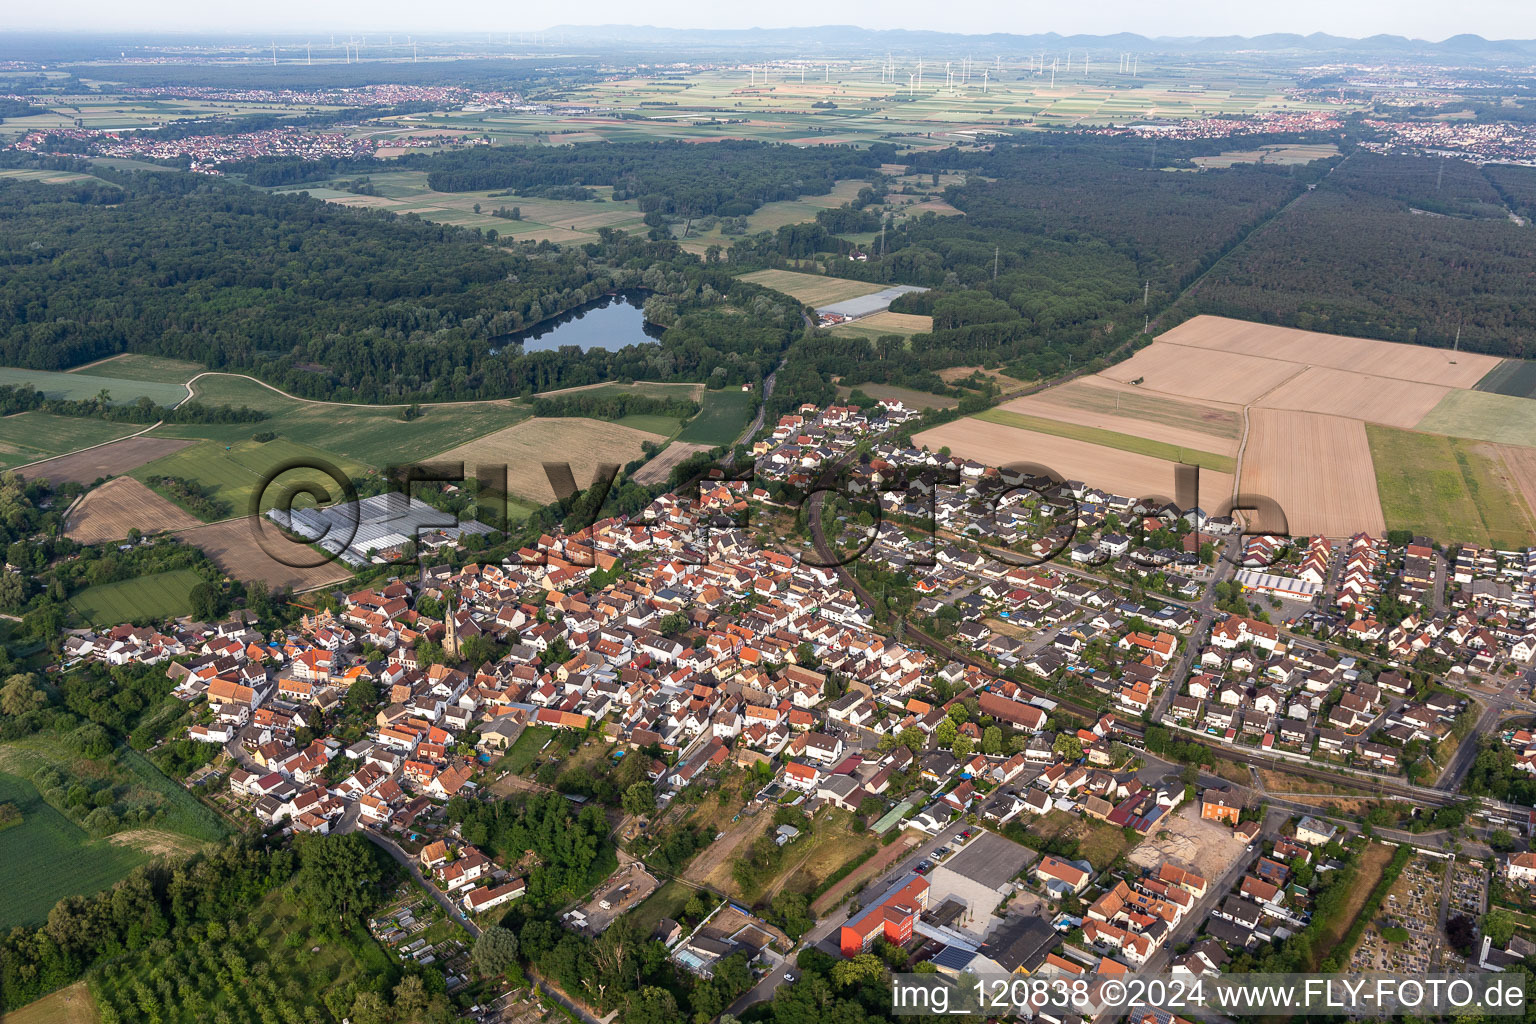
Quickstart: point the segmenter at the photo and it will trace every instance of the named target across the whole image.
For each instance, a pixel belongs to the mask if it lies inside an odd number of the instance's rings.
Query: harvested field
[[[284,564],[266,553],[253,535],[252,518],[244,517],[176,532],[176,536],[200,549],[227,574],[244,581],[263,580],[273,589],[286,586],[296,591],[308,590],[350,578],[351,574],[341,562],[334,562],[311,568],[298,568]],[[316,558],[316,552],[307,546],[293,545],[296,558],[308,561]],[[264,535],[273,538],[272,548],[281,553],[283,544],[290,544],[272,527]]]
[[[1173,462],[1069,438],[1063,438],[967,417],[914,435],[914,443],[935,450],[946,446],[958,454],[998,467],[1018,462],[1031,462],[1045,465],[1066,479],[1074,479],[1130,497],[1172,496],[1175,487]],[[1233,481],[1231,474],[1200,470],[1200,494],[1209,496],[1203,502],[1214,507],[1231,494]]]
[[[1536,448],[1511,445],[1495,445],[1491,447],[1503,458],[1510,479],[1521,495],[1528,511],[1536,512]]]
[[[1198,803],[1192,802],[1181,807],[1158,823],[1127,858],[1134,865],[1155,870],[1165,860],[1196,872],[1212,883],[1219,878],[1244,851],[1245,841],[1235,836],[1231,827],[1223,823],[1204,820],[1200,816]]]
[[[634,474],[634,481],[644,486],[665,482],[673,468],[695,453],[710,451],[712,446],[678,441],[673,441],[659,454],[653,458]],[[578,485],[582,482],[578,477]]]
[[[869,329],[881,334],[898,334],[907,335],[932,332],[932,316],[900,313],[884,310],[859,319],[850,324],[839,325],[833,329],[833,333],[840,333],[846,328],[855,326]]]
[[[70,482],[89,484],[103,477],[122,474],[148,462],[167,456],[192,444],[189,440],[144,436],[138,436],[117,441],[86,451],[63,456],[33,465],[22,471],[22,476],[28,479],[48,479],[56,485]]]
[[[1267,394],[1257,403],[1259,407],[1326,413],[1347,412],[1351,417],[1398,427],[1413,428],[1452,391],[1450,387],[1317,366],[1312,366]]]
[[[999,408],[1077,424],[1139,435],[1147,439],[1234,455],[1241,432],[1240,407],[1223,403],[1199,403],[1167,397],[1097,375],[1074,381],[1005,403]]]
[[[534,418],[476,439],[437,456],[439,461],[464,461],[467,471],[478,465],[506,465],[509,492],[545,505],[556,498],[542,467],[545,461],[568,462],[579,488],[587,487],[598,465],[605,463],[625,464],[643,456],[642,441],[662,442],[664,437],[590,418]]]
[[[198,520],[136,480],[128,477],[117,477],[85,494],[71,511],[65,524],[66,536],[79,543],[88,544],[122,540],[136,527],[143,535],[186,529],[198,525]]]
[[[790,295],[802,304],[818,307],[882,291],[883,285],[776,269],[769,269],[743,275],[741,279]]]
[[[1192,447],[1151,440],[1143,436],[1072,423],[1063,423],[1054,419],[1003,409],[989,409],[975,415],[977,419],[1060,437],[1072,438],[1124,451],[1142,454],[1169,461],[1195,464],[1218,472],[1230,474],[1235,471],[1235,460],[1229,455],[1210,452],[1201,447]]]
[[[1287,410],[1255,409],[1250,411],[1251,426],[1242,466],[1241,493],[1265,495],[1277,501],[1286,514],[1290,534],[1344,537],[1363,531],[1379,537],[1386,529],[1366,428],[1360,420]],[[1261,522],[1259,528],[1274,528],[1279,525]]]
[[[1160,339],[1127,360],[1103,372],[1100,376],[1126,384],[1140,379],[1139,389],[1190,399],[1243,405],[1251,403],[1302,371],[1303,366],[1261,356],[1167,343]]]
[[[1203,315],[1192,318],[1160,336],[1157,342],[1351,371],[1458,388],[1472,388],[1501,362],[1500,357],[1327,334],[1233,319]]]

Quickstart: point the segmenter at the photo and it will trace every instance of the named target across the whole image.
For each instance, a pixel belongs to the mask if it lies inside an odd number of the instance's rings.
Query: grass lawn
[[[173,424],[160,428],[155,434],[172,437],[203,438],[227,444],[249,440],[255,433],[274,431],[283,439],[310,445],[375,468],[424,460],[473,439],[523,420],[531,414],[525,405],[513,400],[423,406],[423,415],[409,423],[400,418],[402,406],[355,407],[325,403],[310,403],[286,398],[252,381],[229,374],[204,377],[193,386],[198,399],[209,405],[247,406],[267,411],[269,418],[258,423],[224,424]]]
[[[98,1017],[94,1000],[85,982],[81,981],[52,993],[21,1008],[7,1012],[0,1019],[3,1024],[96,1024]]]
[[[225,444],[209,441],[194,445],[136,468],[130,475],[148,485],[154,477],[169,476],[193,480],[210,492],[212,499],[225,505],[225,510],[215,519],[249,515],[251,502],[264,478],[281,465],[318,459],[335,463],[339,470],[350,475],[360,475],[367,470],[361,463],[337,458],[321,448],[281,438],[266,443],[246,440]],[[322,470],[283,474],[274,484],[286,485],[302,481],[322,484],[334,500],[340,496]],[[275,502],[283,486],[272,486],[266,494],[268,508]],[[160,489],[163,496],[175,502],[175,495]]]
[[[976,414],[975,418],[988,422],[1091,443],[1174,462],[1192,463],[1213,471],[1229,474],[1235,472],[1235,461],[1232,457],[1179,446],[1100,428],[1067,423],[995,408]]]
[[[839,397],[846,399],[853,389],[859,390],[873,399],[899,401],[909,408],[920,410],[927,408],[942,410],[952,408],[959,404],[959,400],[948,396],[934,394],[904,387],[870,383],[866,382],[853,387],[839,387]]]
[[[10,468],[94,446],[141,430],[145,424],[115,423],[93,418],[59,416],[37,411],[30,411],[0,418],[0,469]]]
[[[1087,859],[1096,870],[1102,870],[1134,845],[1125,838],[1124,830],[1113,825],[1083,816],[1071,815],[1058,810],[1052,810],[1031,823],[1027,835],[1043,840],[1059,837],[1077,842],[1078,848],[1075,859]]]
[[[129,404],[146,395],[159,405],[172,406],[186,397],[186,389],[181,384],[151,380],[137,380],[108,376],[34,370],[14,367],[0,367],[0,385],[18,386],[29,383],[47,397],[75,400],[93,398],[102,390],[107,390],[112,401],[117,404]]]
[[[706,392],[702,400],[702,411],[685,426],[678,439],[685,442],[715,445],[733,444],[755,415],[758,403],[757,392],[742,392],[738,388]]]
[[[0,831],[0,862],[6,866],[6,883],[0,887],[0,930],[8,931],[12,926],[42,924],[55,903],[67,895],[92,893],[109,886],[149,858],[133,848],[116,846],[105,840],[92,840],[87,833],[46,803],[32,783],[18,776],[0,773],[0,803],[13,803],[23,814],[22,824]]]
[[[767,269],[743,275],[741,279],[790,295],[802,304],[819,307],[881,291],[886,286],[871,283],[777,269]]]
[[[656,414],[631,414],[614,421],[624,426],[643,431],[660,435],[669,439],[679,431],[681,424],[677,418]]]
[[[203,579],[192,569],[180,569],[92,587],[70,598],[70,603],[82,619],[94,625],[104,625],[128,622],[143,624],[190,613],[189,592]]]
[[[668,880],[629,914],[639,928],[641,936],[648,936],[662,918],[667,917],[677,920],[687,902],[697,890],[692,886],[676,880]]]
[[[1531,543],[1535,532],[1530,511],[1519,491],[1501,476],[1502,464],[1495,464],[1477,442],[1366,423],[1367,432],[1383,513],[1389,529],[1405,529],[1447,542],[1461,541],[1514,549]]]
[[[203,365],[189,361],[138,353],[126,353],[108,359],[72,369],[68,372],[79,375],[109,377],[139,381],[185,383],[205,369]]]
[[[1325,960],[1348,932],[1352,924],[1393,858],[1396,849],[1372,842],[1366,849],[1362,857],[1343,912],[1338,915],[1324,934],[1313,942],[1314,966]]]
[[[524,730],[510,749],[505,754],[498,767],[519,775],[525,772],[554,733],[553,727],[544,726],[531,726]]]

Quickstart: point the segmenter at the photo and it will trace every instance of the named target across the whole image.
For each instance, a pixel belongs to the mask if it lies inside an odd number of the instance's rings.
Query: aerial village
[[[700,974],[741,948],[765,976],[783,973],[800,945],[851,958],[879,949],[948,973],[1020,972],[1049,977],[1146,969],[1209,976],[1262,959],[1267,943],[1322,924],[1319,904],[1367,832],[1214,772],[1224,750],[1252,763],[1313,765],[1431,793],[1457,782],[1498,700],[1529,691],[1536,554],[1460,548],[1452,557],[1417,540],[1244,537],[1233,519],[1018,474],[889,441],[918,416],[895,401],[871,409],[802,407],[756,446],[757,480],[706,479],[692,493],[663,493],[641,517],[604,519],[577,533],[547,533],[506,564],[480,564],[446,545],[437,564],[341,593],[285,631],[248,620],[74,632],[65,659],[162,665],[197,716],[186,737],[224,752],[199,775],[228,810],[272,828],[321,834],[366,829],[410,859],[455,913],[472,918],[521,897],[526,880],[472,845],[445,819],[445,805],[547,785],[523,779],[529,767],[582,756],[604,765],[639,758],[646,799],[611,810],[617,835],[640,853],[661,823],[705,807],[697,795],[745,772],[752,793],[715,839],[753,819],[770,847],[809,842],[830,814],[852,822],[870,851],[814,891],[815,925],[792,937],[749,900],[721,897],[691,929],[665,915],[655,927],[678,963]],[[794,515],[784,496],[837,465],[850,466],[847,485],[810,537],[861,541],[856,564],[820,566],[802,533],[761,530]],[[589,934],[642,903],[661,884],[636,858],[564,920]],[[900,617],[869,599],[892,573],[905,579]],[[1504,735],[1527,771],[1536,773],[1536,741],[1527,730]],[[1500,873],[1528,888],[1536,863],[1520,853]],[[1481,813],[1524,833],[1528,820],[1492,802]],[[1200,740],[1193,760],[1169,752],[1183,740]]]

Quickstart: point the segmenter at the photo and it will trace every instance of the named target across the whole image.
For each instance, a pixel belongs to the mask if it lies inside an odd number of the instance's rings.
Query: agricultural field
[[[668,438],[675,436],[682,427],[682,423],[678,418],[657,414],[633,413],[612,421],[619,425]]]
[[[1536,400],[1477,390],[1452,390],[1413,427],[1422,431],[1516,445],[1529,445],[1536,442]]]
[[[1239,490],[1245,494],[1260,494],[1274,499],[1286,513],[1288,529],[1294,536],[1320,534],[1330,537],[1346,537],[1361,531],[1380,537],[1387,527],[1373,469],[1373,447],[1367,443],[1366,427],[1361,420],[1282,410],[1251,409],[1251,427],[1243,460]],[[1260,529],[1279,525],[1261,521]]]
[[[172,617],[187,615],[190,611],[189,595],[192,588],[204,580],[192,569],[180,569],[91,587],[69,599],[72,607],[83,620],[94,625],[110,625],[127,622],[146,624]]]
[[[1090,427],[1131,434],[1177,446],[1198,448],[1222,454],[1235,454],[1242,429],[1241,407],[1220,403],[1199,403],[1156,394],[1100,376],[1089,376],[1004,403],[1000,409]]]
[[[520,422],[440,454],[442,461],[464,461],[467,473],[479,464],[506,466],[509,493],[541,505],[554,501],[556,497],[543,471],[543,462],[556,460],[570,463],[578,487],[587,487],[600,463],[616,463],[621,466],[643,456],[641,441],[662,442],[665,437],[590,418],[540,418]]]
[[[678,440],[674,440],[660,453],[651,459],[633,475],[635,483],[645,486],[663,483],[667,480],[673,468],[696,453],[709,451],[715,446],[702,444],[694,444]]]
[[[1267,357],[1193,347],[1166,341],[1165,334],[1151,345],[1137,352],[1128,360],[1111,366],[1099,375],[1104,379],[1148,391],[1194,401],[1243,405],[1250,404],[1304,370],[1304,366]]]
[[[1526,495],[1534,487],[1529,474],[1535,460],[1522,456],[1511,462],[1499,446],[1433,434],[1366,425],[1387,528],[1406,529],[1438,539],[1514,548],[1536,543],[1536,527]]]
[[[969,417],[915,434],[914,444],[936,450],[947,447],[956,454],[998,467],[1023,462],[1042,464],[1065,479],[1075,479],[1130,497],[1161,495],[1172,496],[1175,489],[1174,462],[1139,453],[1120,450],[1072,438],[1062,437]],[[1232,475],[1202,468],[1199,473],[1200,492],[1206,505],[1215,506],[1232,493]]]
[[[0,469],[8,469],[35,463],[113,440],[143,429],[141,424],[115,423],[93,418],[59,416],[38,411],[28,411],[0,418]]]
[[[78,400],[93,398],[106,389],[113,404],[130,404],[142,397],[148,397],[158,405],[174,406],[187,397],[187,390],[182,384],[159,380],[136,380],[118,377],[38,370],[15,367],[0,367],[0,385],[19,386],[28,383],[49,398]]]
[[[199,400],[211,405],[247,406],[267,411],[269,418],[258,423],[224,424],[172,424],[156,429],[155,436],[213,440],[225,444],[247,441],[256,433],[273,431],[283,439],[313,446],[376,469],[425,459],[477,437],[520,421],[530,414],[526,406],[513,400],[423,405],[420,418],[407,422],[401,418],[402,406],[370,406],[306,401],[285,396],[252,379],[232,374],[209,374],[192,386]]]
[[[1536,360],[1516,359],[1503,359],[1474,386],[1476,391],[1523,398],[1536,398]]]
[[[932,332],[932,316],[898,313],[885,310],[856,320],[834,326],[830,332],[835,335],[874,339],[887,335],[900,335],[909,339],[912,335]]]
[[[129,380],[178,383],[184,384],[206,369],[203,365],[189,361],[138,353],[126,353],[72,368],[69,373],[90,376],[102,376]]]
[[[702,410],[685,425],[677,439],[692,444],[702,444],[714,446],[734,444],[755,416],[759,401],[757,391],[743,392],[737,388],[704,392],[701,400]]]
[[[1094,444],[1149,456],[1167,461],[1196,464],[1219,473],[1230,474],[1235,471],[1235,460],[1231,456],[1167,443],[1100,428],[1066,423],[999,408],[990,409],[976,415],[975,419],[1036,432],[1085,441]]]
[[[335,561],[316,566],[308,564],[317,558],[317,553],[306,545],[296,545],[282,537],[277,529],[264,521],[243,517],[209,525],[203,525],[177,532],[178,538],[199,548],[227,575],[245,581],[263,581],[272,589],[288,587],[297,593],[348,580],[352,574],[343,562]],[[301,548],[292,560],[301,562],[299,567],[288,565],[269,554],[255,536],[255,530],[264,527],[269,547],[280,554],[290,545]]]
[[[124,540],[133,528],[146,535],[160,532],[182,530],[198,525],[197,519],[131,477],[117,477],[88,492],[71,509],[65,523],[65,535],[82,545]]]
[[[784,270],[768,269],[742,275],[742,279],[789,295],[805,306],[819,307],[885,290],[883,285]]]
[[[106,184],[104,180],[91,175],[70,171],[24,168],[0,168],[0,179],[24,180],[49,184],[72,184],[85,181],[94,181]]]
[[[89,485],[101,478],[128,472],[144,464],[170,455],[191,445],[192,441],[141,435],[106,444],[92,449],[51,459],[23,469],[21,476],[30,479],[48,479],[56,485],[71,482]],[[11,420],[0,420],[1,425]]]
[[[753,234],[763,231],[775,231],[780,227],[814,221],[819,210],[839,208],[854,199],[861,189],[869,185],[869,181],[849,179],[837,181],[830,192],[824,195],[807,195],[795,200],[784,200],[766,203],[747,216],[747,234]],[[739,236],[726,236],[718,226],[703,232],[692,231],[680,241],[684,249],[701,255],[711,245],[719,245],[727,249]]]
[[[243,441],[228,445],[205,441],[139,467],[131,473],[135,479],[148,484],[156,477],[176,477],[196,482],[211,500],[222,508],[218,515],[205,516],[192,509],[198,518],[211,520],[250,514],[257,489],[268,475],[280,466],[294,462],[329,461],[328,454],[315,447],[280,438],[269,442]],[[292,481],[287,473],[274,482],[285,485],[304,480],[317,482],[333,491],[335,487],[320,470],[294,470]],[[336,462],[339,470],[350,475],[361,475],[367,467],[342,458]],[[276,499],[280,487],[270,485],[264,495],[263,513]]]
[[[95,892],[114,883],[149,858],[137,850],[114,845],[105,840],[92,840],[87,833],[45,802],[35,786],[26,779],[0,772],[0,803],[14,803],[24,816],[21,824],[0,831],[0,862],[6,865],[6,884],[0,888],[0,930],[43,923],[54,903],[65,896]],[[59,870],[62,864],[71,865],[68,871]]]
[[[1260,398],[1256,407],[1340,414],[1397,427],[1413,428],[1453,390],[1444,386],[1312,365]]]
[[[391,171],[366,176],[379,195],[360,195],[345,189],[351,181],[329,183],[334,187],[301,186],[273,190],[283,192],[307,192],[313,197],[344,206],[382,210],[402,215],[413,213],[428,221],[463,227],[497,231],[500,236],[517,240],[577,243],[596,241],[602,227],[643,232],[642,214],[634,200],[613,201],[610,188],[593,188],[600,196],[594,200],[571,201],[498,194],[504,189],[448,193],[433,191],[427,184],[427,171]],[[500,207],[517,208],[522,218],[517,220],[492,215]]]
[[[1159,336],[1158,342],[1356,372],[1456,388],[1472,388],[1502,361],[1494,356],[1320,333],[1202,314],[1190,319]]]
[[[1242,163],[1263,163],[1281,165],[1302,164],[1339,155],[1338,147],[1330,143],[1315,144],[1282,144],[1262,146],[1251,150],[1229,151],[1213,156],[1195,157],[1191,161],[1204,169],[1227,168]]]

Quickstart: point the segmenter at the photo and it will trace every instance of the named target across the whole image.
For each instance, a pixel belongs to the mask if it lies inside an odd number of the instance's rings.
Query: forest
[[[1521,357],[1536,354],[1536,289],[1527,270],[1536,252],[1536,238],[1527,226],[1513,222],[1510,210],[1528,213],[1536,190],[1536,169],[1511,167],[1481,169],[1458,160],[1356,154],[1262,229],[1255,232],[1181,302],[1181,312],[1218,314],[1331,333],[1445,347],[1459,347],[1496,355]]]
[[[772,368],[800,320],[797,306],[664,243],[606,231],[601,242],[562,251],[546,243],[503,246],[488,234],[379,213],[344,209],[305,197],[275,196],[191,174],[122,175],[113,191],[119,201],[108,207],[79,199],[80,191],[21,181],[0,181],[0,363],[57,370],[128,350],[188,359],[212,368],[244,370],[300,396],[343,401],[436,401],[514,396],[613,379],[710,380],[717,386],[756,382]],[[658,344],[605,350],[522,352],[515,332],[616,290],[631,287],[650,289],[668,329]],[[720,311],[725,305],[752,318]]]
[[[969,364],[1005,365],[1021,379],[1052,375],[1089,364],[1136,342],[1147,316],[1154,316],[1249,233],[1298,195],[1322,168],[1279,168],[1252,164],[1197,174],[1148,170],[1139,143],[1066,137],[1002,143],[989,151],[949,149],[906,156],[914,172],[965,171],[974,177],[946,189],[945,197],[964,217],[925,214],[896,223],[885,234],[885,253],[858,264],[836,255],[846,244],[826,233],[823,223],[787,228],[741,240],[729,249],[732,265],[773,266],[813,245],[832,252],[826,267],[841,278],[928,286],[932,291],[899,297],[891,310],[934,316],[934,331],[905,343],[893,336],[869,344],[833,342],[809,356],[820,371],[843,374],[848,385],[866,381],[934,388],[936,369]],[[1205,147],[1185,145],[1169,155],[1174,164]]]
[[[877,172],[882,159],[894,156],[894,147],[882,143],[862,150],[847,146],[797,147],[729,139],[704,145],[674,141],[616,143],[600,146],[554,147],[477,147],[428,156],[407,157],[401,164],[429,171],[428,185],[444,193],[503,188],[523,195],[525,189],[576,185],[613,187],[613,199],[636,199],[643,213],[739,216],[749,214],[768,202],[829,193],[838,179],[865,178]]]

